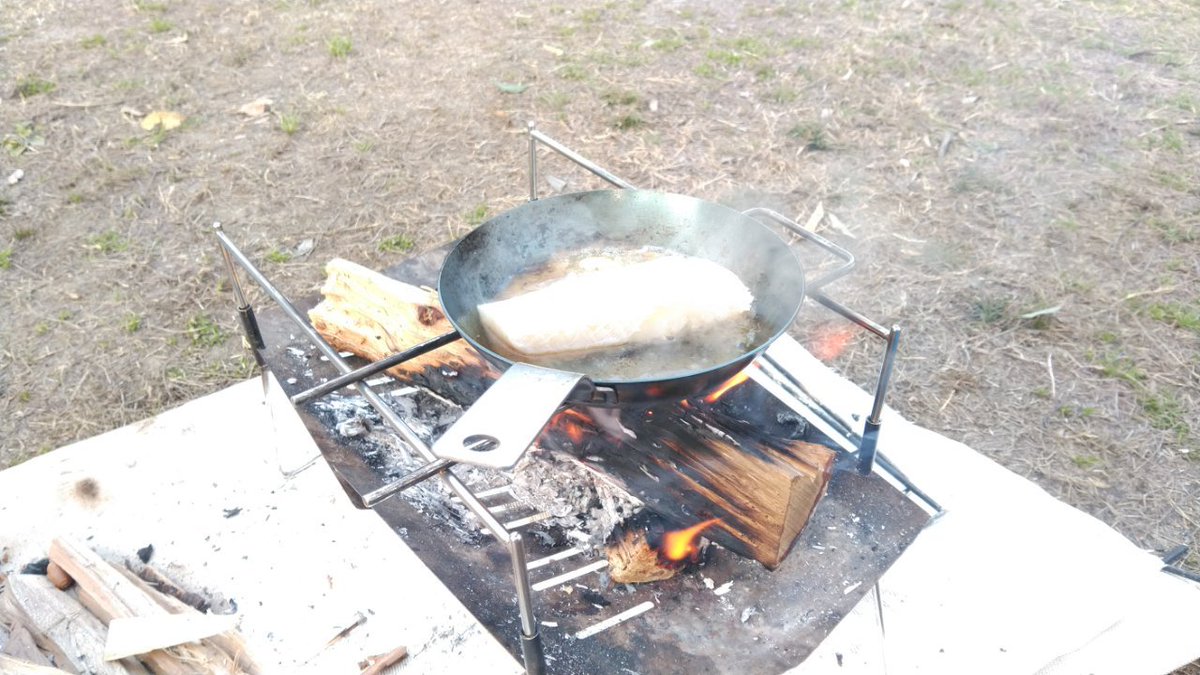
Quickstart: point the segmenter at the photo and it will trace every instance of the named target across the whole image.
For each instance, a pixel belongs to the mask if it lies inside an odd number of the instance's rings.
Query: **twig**
[[[1052,357],[1052,353],[1048,351],[1046,364],[1050,379],[1050,393],[1052,399],[1056,397],[1056,380],[1054,372]]]
[[[1130,293],[1123,297],[1121,301],[1127,301],[1134,298],[1145,296],[1171,292],[1175,290],[1176,286],[1164,286],[1151,290],[1141,291]]]
[[[360,675],[377,675],[383,672],[387,668],[397,663],[406,658],[408,653],[406,647],[401,646],[387,653],[370,657],[358,664],[362,670]]]

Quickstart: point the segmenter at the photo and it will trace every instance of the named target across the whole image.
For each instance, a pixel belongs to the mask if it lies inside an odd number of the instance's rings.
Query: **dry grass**
[[[0,329],[0,466],[139,418],[224,385],[249,371],[237,338],[194,341],[188,323],[204,316],[227,337],[237,333],[209,225],[218,219],[286,291],[300,296],[318,287],[322,262],[336,255],[383,267],[404,254],[459,237],[479,218],[519,204],[524,195],[523,124],[528,119],[639,185],[737,204],[770,206],[803,222],[820,202],[856,235],[831,234],[860,254],[862,273],[839,284],[837,295],[907,331],[892,402],[903,414],[974,447],[1117,528],[1143,547],[1159,550],[1200,541],[1200,304],[1200,72],[1193,44],[1200,18],[1183,0],[1142,3],[819,3],[807,8],[781,3],[564,3],[515,8],[490,4],[282,2],[255,8],[166,3],[160,11],[118,2],[106,12],[46,0],[4,6],[2,134],[18,145],[37,134],[46,143],[3,161],[26,174],[16,186],[0,185],[0,251],[10,251],[0,281],[5,320]],[[876,346],[862,337],[834,364],[869,385]],[[128,111],[177,110],[190,118],[181,129],[149,134]],[[273,114],[250,120],[235,110],[260,95],[274,99]],[[551,161],[546,170],[579,189],[597,185]],[[53,83],[46,91],[15,91],[28,81]],[[293,254],[305,238],[317,245],[307,257]],[[819,325],[826,316],[810,307],[804,320]]]

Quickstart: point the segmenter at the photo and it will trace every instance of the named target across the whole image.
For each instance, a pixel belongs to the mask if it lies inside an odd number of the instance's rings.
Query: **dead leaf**
[[[554,45],[548,44],[543,44],[542,49],[556,56],[560,57],[564,55],[564,50]]]
[[[163,130],[171,130],[178,127],[188,118],[180,113],[171,111],[153,111],[145,116],[140,123],[141,128],[147,131],[153,131],[156,127],[161,126]]]
[[[804,227],[811,232],[816,232],[816,228],[824,217],[825,213],[823,204],[820,200],[807,221]]]
[[[1033,319],[1044,316],[1053,315],[1057,313],[1062,309],[1062,305],[1057,305],[1055,306],[1049,307],[1033,311],[1020,315],[1020,319]]]
[[[265,97],[261,97],[239,107],[238,112],[243,115],[250,117],[259,117],[268,113],[273,105],[273,100]]]
[[[509,94],[519,94],[528,89],[529,85],[518,83],[496,82],[496,85],[501,92]]]
[[[827,214],[827,220],[832,229],[848,237],[853,239],[857,238],[856,235],[831,212]]]

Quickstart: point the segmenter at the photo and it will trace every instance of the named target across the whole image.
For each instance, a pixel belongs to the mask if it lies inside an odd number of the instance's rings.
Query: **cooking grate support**
[[[486,530],[508,549],[511,558],[521,630],[521,649],[526,672],[537,675],[546,669],[533,603],[529,569],[549,561],[527,562],[525,546],[519,528],[539,519],[535,516],[502,523],[496,516],[498,509],[486,507],[481,500],[494,494],[492,490],[475,493],[448,470],[455,462],[439,458],[382,397],[370,378],[397,364],[435,350],[462,337],[450,332],[368,365],[355,369],[344,355],[323,339],[292,303],[235,244],[217,222],[213,226],[231,281],[238,316],[247,342],[261,370],[265,389],[267,381],[264,339],[238,273],[240,266],[341,375],[290,397],[291,404],[298,406],[352,385],[416,454],[426,461],[425,465],[379,488],[359,494],[347,484],[347,494],[359,508],[372,508],[410,487],[435,476],[481,521]],[[845,249],[776,212],[758,207],[743,212],[760,220],[769,220],[823,249],[841,261],[841,265],[808,282],[807,296],[883,340],[885,345],[872,405],[861,433],[855,432],[822,407],[792,374],[767,353],[762,354],[762,369],[791,400],[785,402],[828,436],[852,457],[854,470],[868,476],[876,466],[937,517],[943,509],[916,486],[876,449],[881,417],[901,334],[900,326],[886,327],[826,295],[823,287],[849,273],[855,267],[855,256]],[[532,122],[528,125],[530,200],[537,200],[538,146],[543,145],[615,187],[632,190],[634,186],[538,130]],[[650,608],[638,606],[635,612],[611,618],[621,622]],[[555,555],[564,557],[569,551]]]

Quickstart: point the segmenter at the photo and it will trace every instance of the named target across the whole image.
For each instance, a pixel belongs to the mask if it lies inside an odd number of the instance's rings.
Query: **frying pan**
[[[683,195],[624,189],[574,193],[531,201],[490,219],[462,239],[448,255],[441,269],[438,288],[444,313],[463,338],[504,373],[433,446],[434,453],[445,459],[500,468],[512,467],[563,403],[593,406],[612,406],[658,400],[675,400],[711,390],[744,368],[791,325],[804,299],[804,271],[785,241],[762,223],[734,209]],[[572,369],[570,363],[551,369],[512,360],[494,349],[478,318],[477,306],[497,299],[515,277],[573,252],[600,247],[637,248],[649,246],[713,261],[733,272],[753,294],[752,312],[759,326],[753,346],[732,359],[712,360],[689,372],[663,372],[652,352],[632,356],[638,376],[631,379],[593,379],[590,373]]]

